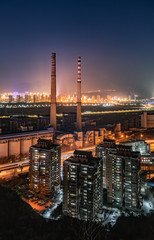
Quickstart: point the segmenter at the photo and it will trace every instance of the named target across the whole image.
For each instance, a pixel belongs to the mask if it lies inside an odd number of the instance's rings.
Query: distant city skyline
[[[7,102],[11,103],[15,102],[20,103],[27,102],[25,103],[40,102],[50,102],[51,100],[51,94],[49,93],[41,92],[43,93],[35,92],[25,92],[21,93],[17,92],[3,92],[5,93],[0,93],[0,102]],[[106,103],[111,103],[115,104],[121,102],[128,102],[138,100],[136,99],[137,95],[121,97],[119,96],[113,95],[105,94],[99,90],[96,91],[90,91],[84,92],[86,93],[81,92],[81,102],[84,103],[99,103],[97,104]],[[61,94],[56,96],[56,99],[57,103],[77,103],[77,93],[73,93],[68,95],[66,94]],[[113,91],[114,93],[116,92],[114,91]]]
[[[15,91],[22,92],[27,91],[40,92],[49,92],[50,80],[51,52],[56,52],[57,56],[57,95],[62,94],[69,94],[76,91],[77,69],[77,60],[78,56],[82,56],[82,87],[83,91],[95,89],[116,89],[119,94],[128,95],[132,92],[143,97],[154,97],[154,52],[153,48],[154,36],[153,28],[154,22],[153,14],[154,8],[154,2],[142,0],[110,1],[60,1],[56,2],[45,0],[22,1],[16,0],[7,0],[0,3],[0,26],[1,30],[0,49],[0,83],[1,91]]]

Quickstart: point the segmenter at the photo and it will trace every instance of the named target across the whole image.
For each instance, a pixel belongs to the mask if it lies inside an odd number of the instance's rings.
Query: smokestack
[[[81,57],[78,57],[78,72],[77,87],[77,130],[81,132],[82,130],[81,114]]]
[[[54,127],[54,130],[56,130],[56,53],[52,53],[51,58],[51,101],[50,116],[50,125]]]

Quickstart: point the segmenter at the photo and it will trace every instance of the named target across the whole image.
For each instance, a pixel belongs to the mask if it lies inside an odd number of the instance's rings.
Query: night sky
[[[76,91],[77,69],[77,59],[80,55],[82,59],[82,87],[84,91],[89,90],[94,90],[117,89],[118,93],[129,94],[133,92],[145,97],[154,97],[154,0],[116,0],[96,1],[84,0],[80,1],[72,0],[54,0],[0,0],[0,92],[5,91],[31,91],[50,92],[50,70],[51,52],[57,52],[57,94],[64,93],[72,93]]]

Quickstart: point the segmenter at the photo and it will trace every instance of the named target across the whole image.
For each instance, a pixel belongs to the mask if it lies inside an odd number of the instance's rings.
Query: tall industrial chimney
[[[54,127],[54,130],[56,130],[56,53],[52,53],[51,60],[51,101],[50,116],[50,125]]]
[[[78,72],[77,87],[77,130],[81,132],[82,130],[81,114],[81,57],[78,57]]]

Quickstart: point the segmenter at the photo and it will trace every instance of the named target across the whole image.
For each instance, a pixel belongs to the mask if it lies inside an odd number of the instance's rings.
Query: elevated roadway
[[[19,172],[20,173],[22,173],[23,171],[24,170],[24,172],[28,172],[29,170],[30,160],[28,159],[25,160],[12,163],[2,164],[0,166],[0,178],[3,177],[3,178],[9,174],[10,176],[11,172],[12,172],[13,175]],[[72,151],[65,152],[61,154],[61,165],[63,165],[63,161],[70,157],[73,154],[74,150],[70,150]],[[95,150],[95,146],[90,146],[90,147],[79,149],[82,150],[88,150],[94,152]],[[11,169],[12,171],[10,171]],[[25,170],[24,169],[25,168]]]

